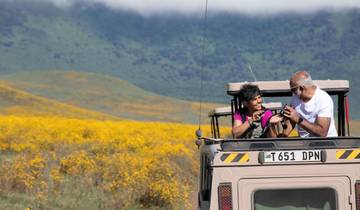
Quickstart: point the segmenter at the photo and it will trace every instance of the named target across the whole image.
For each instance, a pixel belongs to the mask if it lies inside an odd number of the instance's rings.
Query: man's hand
[[[308,132],[315,136],[324,137],[327,135],[330,126],[331,118],[329,117],[317,117],[314,123],[311,123],[304,119],[301,123],[301,127],[307,131]],[[290,121],[292,125],[292,127],[299,122],[300,116],[295,109],[289,106],[286,106],[284,110],[284,116],[288,118]]]
[[[295,109],[290,106],[286,105],[288,106],[285,106],[284,111],[284,116],[288,118],[291,122],[295,124],[299,122],[300,116]]]

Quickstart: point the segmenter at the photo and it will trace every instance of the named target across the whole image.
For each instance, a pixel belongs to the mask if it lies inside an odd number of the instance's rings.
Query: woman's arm
[[[276,128],[277,124],[278,126],[282,119],[283,118],[278,115],[273,115],[269,120],[269,128],[267,133],[267,137],[270,138],[276,138],[278,136],[278,132]]]
[[[248,120],[243,123],[242,122],[241,120],[237,119],[235,119],[233,129],[232,127],[232,132],[234,137],[237,138],[241,137],[246,131],[250,128],[251,120]]]
[[[277,131],[276,128],[274,124],[270,124],[269,127],[269,129],[267,133],[267,138],[276,138],[278,134],[277,135]]]

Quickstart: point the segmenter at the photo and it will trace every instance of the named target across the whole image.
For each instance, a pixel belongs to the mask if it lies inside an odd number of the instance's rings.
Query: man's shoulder
[[[329,101],[329,100],[332,101],[331,96],[325,91],[319,88],[317,88],[316,95],[317,100],[324,102]]]
[[[329,110],[327,111],[333,110],[334,103],[331,97],[326,91],[319,89],[318,93],[319,92],[317,97],[316,98],[316,102],[315,102],[320,112],[323,112],[325,110]],[[331,115],[333,114],[329,112],[329,115]]]

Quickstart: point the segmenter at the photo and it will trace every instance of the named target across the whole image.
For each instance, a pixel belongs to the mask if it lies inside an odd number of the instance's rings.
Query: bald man
[[[287,117],[287,127],[283,134],[288,135],[292,129],[296,127],[300,136],[303,137],[324,137],[337,136],[337,132],[335,126],[333,106],[334,107],[332,99],[329,95],[314,84],[309,73],[305,71],[297,71],[290,79],[290,87],[293,94],[291,101],[291,106],[286,106],[284,112],[284,116]]]

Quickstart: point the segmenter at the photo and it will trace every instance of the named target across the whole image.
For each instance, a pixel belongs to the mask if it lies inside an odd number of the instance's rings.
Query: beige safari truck
[[[337,127],[339,136],[330,138],[306,138],[294,137],[282,138],[244,139],[222,138],[217,134],[208,138],[200,137],[200,161],[199,200],[198,209],[205,210],[313,210],[355,210],[360,209],[360,137],[350,137],[348,122],[346,118],[347,108],[347,94],[349,90],[349,82],[345,80],[317,80],[316,84],[332,96],[337,106]],[[292,96],[289,87],[289,81],[270,81],[268,82],[253,82],[259,86],[264,97],[274,98]],[[229,83],[227,92],[232,98],[230,111],[227,115],[233,115],[241,103],[239,96],[239,90],[244,83]],[[215,122],[213,126],[214,131],[218,127]]]

